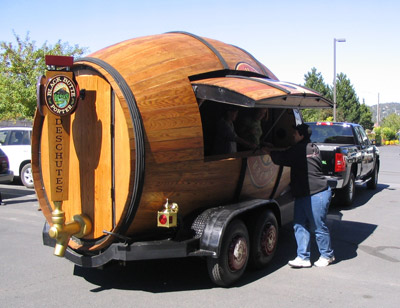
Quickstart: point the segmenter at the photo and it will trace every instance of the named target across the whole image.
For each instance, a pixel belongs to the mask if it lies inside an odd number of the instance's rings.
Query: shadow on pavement
[[[0,184],[0,190],[1,200],[3,201],[4,205],[12,204],[24,202],[32,202],[37,201],[35,190],[27,188],[21,185],[15,184]],[[22,200],[21,201],[21,197],[26,197]],[[33,198],[26,198],[27,196],[31,197]]]
[[[75,266],[74,275],[81,277],[96,286],[91,292],[99,292],[110,289],[137,290],[154,293],[175,292],[191,290],[211,289],[216,287],[211,281],[208,275],[207,266],[205,258],[192,258],[153,260],[127,262],[124,266],[114,261],[101,269],[85,268]],[[358,246],[367,239],[376,229],[377,225],[342,220],[343,215],[340,211],[353,209],[365,204],[376,194],[389,187],[381,184],[374,190],[368,190],[362,186],[357,187],[356,198],[352,207],[348,208],[341,208],[337,205],[331,207],[328,216],[328,226],[331,232],[332,246],[335,251],[336,263],[342,262],[357,257]],[[296,244],[291,224],[280,229],[278,249],[274,258],[266,268],[259,270],[248,269],[243,276],[232,288],[243,286],[264,278],[268,279],[268,275],[286,266],[288,261],[296,257]],[[314,238],[311,244],[311,261],[314,262],[320,257]]]
[[[347,221],[331,219],[330,222],[330,226],[332,242],[332,245],[335,251],[336,263],[351,259],[357,257],[357,252],[359,245],[367,239],[376,229],[378,225],[364,223],[353,221]]]
[[[349,210],[362,206],[370,201],[370,200],[374,195],[378,194],[384,190],[389,189],[390,186],[386,184],[378,184],[376,189],[368,189],[365,184],[363,185],[357,185],[356,187],[354,199],[352,206],[348,207],[346,207],[342,206],[340,200],[336,198],[333,198],[331,206],[331,208],[335,208],[343,210]]]
[[[172,292],[216,288],[208,276],[206,260],[201,258],[185,258],[181,259],[173,259],[138,261],[128,262],[124,267],[116,262],[107,265],[102,269],[82,268],[75,265],[74,275],[82,277],[89,282],[98,286],[90,292],[99,292],[110,289],[137,290],[156,293]],[[341,220],[342,214],[336,210],[332,210],[328,216],[328,224],[331,231],[332,244],[335,251],[336,263],[355,258],[357,254],[358,246],[373,233],[377,226],[363,223]],[[279,244],[275,257],[265,269],[257,270],[247,270],[243,276],[233,287],[241,287],[263,278],[287,265],[288,261],[296,256],[296,245],[291,225],[281,228]],[[313,263],[320,256],[313,240],[312,245],[312,259]]]
[[[128,262],[125,266],[119,265],[117,262],[108,264],[102,269],[92,269],[75,266],[74,275],[80,276],[91,283],[99,286],[91,290],[91,292],[99,292],[110,289],[139,290],[155,293],[172,292],[176,291],[189,290],[209,289],[214,287],[208,276],[206,262],[200,258],[185,258],[181,259],[175,259],[153,260]]]
[[[96,286],[91,292],[99,292],[110,289],[133,290],[138,290],[155,293],[174,292],[189,290],[211,289],[216,287],[211,281],[208,275],[206,259],[192,257],[188,258],[138,261],[127,262],[124,266],[115,261],[106,265],[101,269],[74,267],[74,275],[81,277]],[[335,251],[336,263],[342,262],[357,257],[357,252],[361,243],[365,241],[376,229],[377,225],[342,220],[343,214],[340,212],[350,210],[365,204],[375,195],[389,186],[380,184],[376,190],[368,190],[364,187],[357,187],[357,195],[353,206],[349,208],[341,208],[337,205],[331,207],[328,216],[328,226],[331,232],[332,244]],[[287,265],[287,262],[296,256],[296,244],[291,224],[280,228],[278,249],[274,258],[266,268],[259,270],[248,269],[239,281],[230,288],[240,287],[264,278]],[[25,196],[31,196],[36,201],[35,191],[22,186],[0,185],[0,190],[3,194],[3,198],[7,198],[7,204],[22,202],[18,197]],[[311,244],[311,261],[315,262],[319,255],[314,239]]]

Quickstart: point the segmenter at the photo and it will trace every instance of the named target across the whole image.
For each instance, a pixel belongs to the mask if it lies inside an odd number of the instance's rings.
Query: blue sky
[[[92,52],[130,38],[173,31],[185,31],[201,36],[215,39],[244,48],[268,67],[280,80],[303,84],[305,74],[315,67],[322,75],[326,83],[333,84],[333,38],[345,38],[346,42],[336,44],[336,73],[344,72],[350,80],[361,102],[371,105],[379,103],[400,102],[400,17],[400,0],[363,1],[357,0],[338,1],[312,0],[295,1],[243,0],[204,0],[200,1],[182,0],[112,0],[84,0],[54,1],[0,0],[0,41],[14,42],[13,32],[24,38],[27,32],[39,48],[45,41],[51,45],[59,41],[88,48]]]

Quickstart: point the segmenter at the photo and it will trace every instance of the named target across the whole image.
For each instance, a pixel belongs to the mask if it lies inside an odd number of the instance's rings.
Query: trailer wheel
[[[228,226],[223,237],[221,247],[220,254],[217,258],[207,257],[207,265],[210,278],[216,284],[223,287],[227,287],[239,279],[245,271],[249,256],[249,237],[247,229],[243,222],[240,220],[233,220]]]
[[[352,205],[354,199],[355,191],[355,178],[353,173],[351,173],[350,176],[348,184],[343,188],[341,189],[340,194],[340,200],[342,201],[343,205],[347,207]]]
[[[249,261],[252,267],[259,269],[265,267],[272,259],[275,253],[277,248],[278,238],[279,233],[278,224],[275,216],[272,211],[266,210],[260,215],[256,218],[254,227],[251,231],[251,248],[250,259]]]

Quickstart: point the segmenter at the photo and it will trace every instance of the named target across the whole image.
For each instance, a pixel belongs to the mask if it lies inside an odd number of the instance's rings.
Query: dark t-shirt
[[[234,130],[234,126],[232,122],[228,122],[224,119],[221,119],[217,124],[217,133],[214,142],[214,154],[222,154],[233,153],[237,152],[237,148],[236,139],[237,136]]]
[[[292,192],[294,197],[301,197],[315,194],[328,188],[327,180],[322,172],[322,164],[318,147],[314,144],[310,143],[306,140],[303,140],[284,151],[272,151],[270,155],[273,162],[278,165],[282,165],[291,167],[291,182]]]

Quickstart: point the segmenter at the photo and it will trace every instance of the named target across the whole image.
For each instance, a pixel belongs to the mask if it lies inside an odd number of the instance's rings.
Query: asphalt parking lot
[[[382,159],[377,191],[371,191],[362,186],[357,186],[355,203],[351,208],[331,207],[328,218],[336,259],[334,264],[326,268],[292,269],[285,264],[295,256],[296,246],[291,226],[282,229],[277,254],[268,268],[260,271],[248,271],[239,283],[228,289],[216,287],[210,282],[204,260],[195,258],[133,262],[124,267],[117,264],[109,265],[102,270],[80,268],[68,261],[52,255],[52,248],[42,245],[41,235],[44,222],[44,218],[38,207],[34,191],[18,185],[0,185],[5,205],[0,206],[0,307],[48,307],[58,305],[81,307],[91,306],[102,307],[279,307],[398,307],[400,300],[400,167],[399,160],[400,146],[380,147]],[[318,258],[314,245],[312,262]]]

